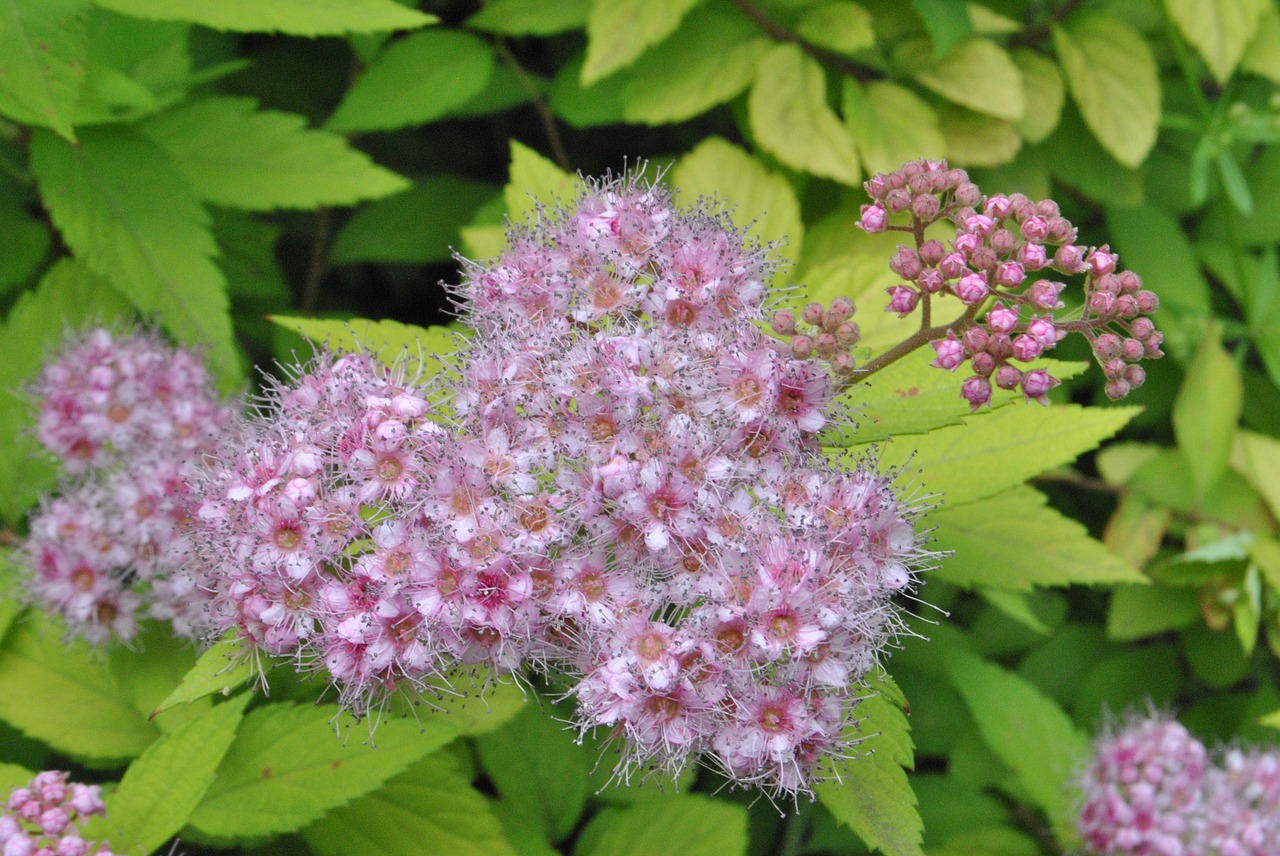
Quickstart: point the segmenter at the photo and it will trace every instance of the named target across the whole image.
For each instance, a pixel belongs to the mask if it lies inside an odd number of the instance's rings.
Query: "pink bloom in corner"
[[[14,789],[0,809],[0,843],[4,856],[112,856],[112,852],[106,843],[97,844],[86,841],[79,835],[79,828],[92,816],[106,814],[98,786],[67,782],[63,771],[43,771],[25,787]]]

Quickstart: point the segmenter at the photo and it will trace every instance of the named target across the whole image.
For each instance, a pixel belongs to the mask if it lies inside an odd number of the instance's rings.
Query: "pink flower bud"
[[[938,264],[938,269],[945,278],[950,280],[955,279],[961,276],[967,271],[968,267],[966,259],[962,252],[953,252],[944,257]]]
[[[847,321],[841,323],[837,328],[834,334],[840,347],[846,349],[855,345],[860,337],[860,331],[858,325],[853,322]]]
[[[820,326],[825,309],[821,303],[811,302],[804,307],[802,311],[802,317],[804,322],[812,326]]]
[[[962,233],[956,236],[954,244],[957,250],[967,256],[973,253],[980,245],[980,239],[977,235],[970,233]]]
[[[1047,405],[1045,394],[1060,383],[1057,379],[1051,377],[1046,370],[1041,369],[1024,373],[1021,382],[1024,395],[1027,401],[1035,400]]]
[[[1110,379],[1121,378],[1126,367],[1126,363],[1121,358],[1113,358],[1107,360],[1102,366],[1105,376]]]
[[[832,371],[840,375],[847,375],[852,373],[856,368],[856,363],[852,355],[847,352],[842,352],[835,355],[831,362]]]
[[[1013,349],[1012,342],[1008,334],[1004,333],[996,333],[989,336],[986,351],[990,354],[998,361],[1005,360],[1013,356]]]
[[[1122,292],[1120,277],[1113,273],[1107,273],[1097,278],[1093,284],[1092,290],[1107,293],[1113,295],[1118,295]]]
[[[946,339],[933,341],[931,344],[936,353],[936,358],[930,365],[950,371],[954,371],[964,362],[965,356],[963,344],[956,338],[954,333],[949,331]]]
[[[864,183],[864,188],[870,197],[874,199],[880,199],[889,188],[887,178],[884,174],[878,173]],[[865,212],[865,208],[870,206],[864,206],[863,212]]]
[[[968,175],[966,171],[958,168],[948,170],[946,174],[946,181],[947,189],[952,190],[957,190],[968,182]],[[977,204],[972,202],[966,204]]]
[[[919,297],[919,293],[911,287],[902,285],[892,287],[887,290],[891,298],[890,303],[886,310],[896,312],[899,317],[904,317],[912,312],[916,307]]]
[[[969,402],[971,410],[975,412],[982,406],[990,403],[992,392],[990,381],[986,378],[974,376],[966,379],[962,385],[961,396]]]
[[[1059,244],[1076,239],[1076,231],[1070,221],[1059,216],[1048,218],[1046,240],[1055,244]]]
[[[941,242],[935,239],[925,241],[919,249],[919,256],[924,264],[930,266],[936,266],[943,258],[946,254],[946,250]]]
[[[1101,276],[1113,272],[1118,262],[1118,255],[1111,253],[1108,246],[1104,246],[1090,254],[1086,260],[1087,267],[1097,276]]]
[[[1105,317],[1111,315],[1114,308],[1116,296],[1108,292],[1099,291],[1091,294],[1088,300],[1088,308],[1096,315]]]
[[[922,262],[914,249],[903,245],[899,245],[895,254],[891,259],[889,265],[891,270],[906,280],[915,280],[923,270]]]
[[[1033,337],[1026,335],[1016,337],[1012,342],[1013,357],[1018,360],[1024,362],[1028,362],[1035,359],[1040,356],[1043,350],[1043,345]]]
[[[1015,327],[1019,319],[1019,312],[1015,309],[1007,307],[1001,302],[997,302],[987,314],[986,319],[987,326],[993,331],[1001,333],[1008,333]]]
[[[907,187],[915,194],[928,194],[932,192],[932,181],[930,177],[922,171],[916,170],[908,175]]]
[[[885,205],[890,212],[897,213],[907,210],[910,206],[913,198],[909,191],[903,188],[898,188],[889,191],[885,197]]]
[[[1163,356],[1163,352],[1160,347],[1163,341],[1164,335],[1157,330],[1144,340],[1144,356],[1147,358],[1159,358]]]
[[[1049,219],[1060,215],[1060,209],[1057,203],[1051,199],[1044,199],[1035,204],[1036,212],[1039,216]]]
[[[1015,389],[1020,383],[1022,379],[1022,371],[1011,365],[1007,363],[1001,365],[995,373],[995,382],[1001,389],[1010,390]]]
[[[967,181],[967,174],[966,180],[958,185],[955,190],[955,200],[957,204],[963,207],[973,207],[981,203],[981,192],[977,185]]]
[[[838,350],[836,339],[832,334],[824,332],[815,337],[813,341],[814,352],[822,359],[831,359]]]
[[[967,304],[973,304],[981,301],[988,295],[989,289],[985,272],[971,273],[961,278],[952,288],[953,293],[963,302]]]
[[[975,353],[971,359],[971,369],[978,375],[982,377],[989,377],[995,369],[996,361],[990,354],[984,353]]]
[[[1130,385],[1131,389],[1140,387],[1145,382],[1146,376],[1145,369],[1138,365],[1130,365],[1126,367],[1122,378]]]
[[[771,329],[776,333],[783,335],[794,335],[796,331],[796,320],[793,312],[785,310],[781,310],[774,313],[771,322]]]
[[[937,198],[930,193],[921,193],[914,197],[911,204],[911,211],[916,218],[927,223],[936,219],[941,209],[941,204]]]
[[[1045,348],[1051,348],[1065,336],[1065,332],[1057,329],[1053,322],[1051,316],[1041,316],[1033,318],[1028,327],[1027,333]]]
[[[792,338],[790,345],[790,349],[792,356],[796,359],[803,360],[808,358],[812,352],[812,341],[808,336],[798,335]]]
[[[979,327],[971,327],[965,331],[961,339],[965,347],[967,353],[972,354],[982,352],[985,350],[989,337],[985,330]]]
[[[1121,355],[1123,359],[1129,362],[1136,362],[1142,359],[1145,351],[1145,347],[1143,342],[1134,338],[1127,338],[1122,341]]]
[[[1016,259],[1027,271],[1039,271],[1048,265],[1048,258],[1044,248],[1041,244],[1029,243],[1018,247],[1016,254]]]
[[[1027,218],[1021,225],[1021,230],[1024,238],[1033,242],[1041,242],[1047,237],[1048,231],[1048,225],[1044,218],[1037,216],[1033,216]]]
[[[935,268],[927,268],[921,272],[920,276],[916,281],[917,286],[923,291],[929,294],[936,293],[944,288],[945,284],[945,280],[941,272]]]
[[[985,237],[991,234],[994,229],[994,222],[991,217],[980,214],[972,214],[964,219],[963,226],[966,231],[974,234],[980,237]]]
[[[1134,320],[1131,325],[1130,330],[1132,336],[1137,339],[1144,340],[1152,334],[1155,330],[1154,324],[1149,318],[1141,317]]]
[[[1055,252],[1052,266],[1061,272],[1070,274],[1081,273],[1085,268],[1083,248],[1076,245],[1067,244],[1058,248]]]
[[[842,321],[852,317],[856,312],[856,306],[850,298],[846,296],[839,296],[832,300],[829,312]]]
[[[989,243],[992,249],[1001,257],[1006,257],[1013,253],[1018,245],[1018,239],[1012,232],[1007,229],[998,229],[993,233],[989,239]]]
[[[1135,318],[1139,313],[1139,308],[1138,303],[1134,295],[1128,294],[1121,294],[1116,298],[1114,308],[1115,313],[1120,317],[1127,320]]]
[[[1108,381],[1105,385],[1104,390],[1106,395],[1112,400],[1118,400],[1127,396],[1130,390],[1130,386],[1127,381],[1121,378],[1117,378]]]
[[[1142,287],[1142,280],[1134,271],[1124,271],[1118,275],[1122,291],[1127,294],[1136,294]]]
[[[1107,332],[1098,336],[1093,343],[1093,349],[1099,360],[1106,361],[1117,357],[1121,354],[1122,344],[1120,337],[1113,333]]]
[[[996,253],[990,246],[978,246],[969,257],[970,266],[976,270],[985,271],[995,266],[998,260]]]
[[[1010,210],[1011,202],[1008,197],[1001,194],[989,196],[984,207],[985,213],[992,218],[999,219],[1006,217]]]
[[[870,234],[881,232],[887,227],[888,215],[884,207],[878,203],[861,206],[861,216],[857,224],[859,228]]]
[[[1026,277],[1025,272],[1021,265],[1016,262],[1004,262],[997,267],[996,276],[996,283],[1005,288],[1012,289],[1016,288],[1022,284]]]
[[[1140,312],[1144,314],[1151,314],[1157,311],[1159,307],[1159,297],[1155,292],[1144,290],[1138,292],[1135,297]]]
[[[1037,280],[1027,292],[1027,297],[1036,308],[1048,311],[1064,307],[1063,302],[1058,298],[1067,285],[1062,283],[1045,280]]]
[[[903,171],[900,170],[887,174],[888,187],[891,191],[906,188],[907,177]]]

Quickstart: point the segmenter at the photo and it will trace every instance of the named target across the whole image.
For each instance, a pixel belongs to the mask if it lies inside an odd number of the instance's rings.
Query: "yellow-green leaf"
[[[1275,83],[1280,83],[1280,11],[1273,5],[1269,5],[1261,17],[1256,35],[1245,51],[1240,66],[1243,70],[1263,77]]]
[[[1039,143],[1048,137],[1058,125],[1065,99],[1065,84],[1058,64],[1048,57],[1034,50],[1022,48],[1013,52],[1012,58],[1022,75],[1023,86],[1026,94],[1026,110],[1022,118],[1015,123],[1022,136],[1030,143]]]
[[[69,140],[73,140],[72,115],[84,81],[87,50],[85,15],[89,4],[84,0],[0,0],[0,112],[12,114],[9,104],[15,102],[43,124]],[[26,115],[12,117],[26,121]]]
[[[1021,148],[1022,140],[1013,124],[1007,121],[954,106],[945,110],[941,116],[940,129],[945,141],[947,157],[958,165],[995,167],[1013,161]]]
[[[1241,430],[1235,436],[1231,458],[1232,465],[1264,499],[1274,517],[1280,521],[1280,440],[1267,435]]]
[[[1073,19],[1068,25],[1053,27],[1053,39],[1071,94],[1088,126],[1103,147],[1125,166],[1136,167],[1145,159],[1155,142],[1161,110],[1158,70],[1150,48],[1143,36],[1120,20],[1103,13]]]
[[[907,88],[889,81],[874,81],[863,86],[851,78],[845,78],[843,107],[846,125],[869,172],[887,172],[895,170],[907,161],[922,158],[940,158],[946,155],[946,142],[939,128],[938,115],[928,103]]]
[[[243,32],[274,31],[304,36],[335,35],[351,32],[376,32],[419,27],[435,22],[436,16],[423,14],[391,0],[95,0],[97,5],[138,18],[166,21],[189,21],[217,29]]]
[[[587,22],[588,44],[586,58],[581,75],[582,85],[588,85],[633,62],[649,47],[661,41],[678,27],[682,19],[701,0],[594,0]]]
[[[1195,47],[1219,82],[1227,82],[1246,49],[1257,33],[1263,12],[1270,6],[1275,7],[1267,0],[1163,0],[1166,10],[1186,40]]]
[[[774,46],[761,60],[756,81],[749,98],[749,119],[752,132],[759,144],[788,166],[855,186],[862,176],[853,141],[843,124],[827,104],[825,74],[821,66],[794,44]]]
[[[1026,109],[1026,100],[1020,71],[1006,51],[990,39],[973,37],[958,45],[938,61],[929,63],[915,72],[916,79],[926,87],[955,103],[986,115],[1010,121],[1021,120]],[[916,66],[928,54],[917,42],[907,42],[900,49],[901,54]]]
[[[1191,362],[1174,404],[1172,418],[1175,437],[1193,476],[1197,498],[1202,500],[1210,487],[1226,472],[1231,453],[1233,439],[1243,404],[1243,388],[1239,370],[1222,344],[1220,327],[1214,322],[1208,326]]]
[[[806,11],[795,26],[796,33],[810,42],[842,53],[853,54],[873,47],[876,41],[870,14],[858,4],[851,2],[831,2],[816,6]]]

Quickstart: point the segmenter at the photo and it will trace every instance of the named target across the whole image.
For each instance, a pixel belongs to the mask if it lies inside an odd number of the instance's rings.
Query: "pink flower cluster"
[[[1169,716],[1152,714],[1130,717],[1122,727],[1100,738],[1081,784],[1084,796],[1077,825],[1091,852],[1111,856],[1275,856],[1280,838],[1280,750],[1224,748],[1211,756],[1203,744]]]
[[[915,512],[869,464],[840,470],[822,455],[816,435],[831,419],[833,383],[824,369],[761,332],[770,262],[719,215],[675,209],[666,190],[622,177],[589,185],[578,203],[511,234],[508,251],[490,264],[469,263],[456,295],[473,332],[460,346],[457,379],[431,393],[362,354],[321,357],[269,392],[262,412],[223,448],[198,490],[197,558],[215,591],[215,614],[263,653],[292,658],[328,673],[348,706],[366,711],[394,686],[425,684],[462,664],[485,664],[501,674],[528,667],[549,673],[577,699],[580,728],[607,727],[625,747],[622,775],[708,758],[737,781],[784,793],[808,790],[824,759],[847,752],[856,739],[846,733],[865,679],[899,622],[895,602],[929,558],[913,525]]]
[[[99,786],[66,782],[66,773],[59,771],[46,771],[38,774],[30,784],[12,791],[4,809],[0,813],[0,847],[4,856],[111,856],[112,852],[105,843],[97,844],[85,841],[77,830],[89,817],[106,814]]]
[[[890,309],[903,318],[922,307],[927,328],[935,298],[954,297],[966,308],[956,321],[926,330],[937,355],[933,365],[953,372],[967,362],[973,374],[963,382],[962,394],[974,410],[990,402],[994,385],[1005,390],[1021,389],[1027,400],[1045,401],[1045,394],[1059,382],[1045,371],[1020,368],[1052,348],[1071,331],[1086,334],[1107,377],[1106,392],[1113,399],[1123,397],[1146,380],[1140,360],[1159,357],[1163,338],[1148,316],[1159,306],[1155,293],[1144,289],[1137,274],[1117,271],[1118,256],[1107,247],[1077,245],[1077,231],[1052,200],[1032,201],[1022,194],[984,196],[963,170],[949,169],[945,161],[916,161],[895,172],[876,175],[864,185],[875,202],[863,206],[859,226],[867,232],[898,231],[912,234],[914,246],[900,245],[889,266],[905,282],[890,289]],[[1084,275],[1082,311],[1072,320],[1057,319],[1054,313],[1066,306],[1060,297],[1068,284],[1050,277]],[[946,242],[926,237],[926,229],[943,219],[953,222],[955,237]],[[904,212],[911,224],[893,225],[893,216]]]
[[[54,495],[45,499],[31,520],[26,550],[33,572],[28,586],[34,599],[63,616],[72,632],[97,643],[134,636],[138,612],[143,606],[154,617],[171,622],[179,635],[200,636],[202,591],[184,569],[187,484],[198,459],[230,422],[233,411],[217,398],[202,359],[193,352],[168,345],[155,333],[141,332],[120,336],[100,327],[70,342],[46,368],[31,389],[38,408],[38,438],[60,460],[64,473]]]

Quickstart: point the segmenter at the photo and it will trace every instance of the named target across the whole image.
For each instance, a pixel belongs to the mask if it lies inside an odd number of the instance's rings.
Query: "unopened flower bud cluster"
[[[68,782],[66,773],[59,771],[45,771],[38,774],[27,786],[13,789],[0,813],[0,851],[6,856],[111,856],[112,852],[106,843],[98,844],[84,840],[78,829],[92,816],[106,814],[99,786]]]
[[[963,170],[949,168],[944,160],[910,162],[897,172],[876,175],[865,185],[874,202],[863,206],[859,226],[870,234],[891,230],[912,234],[913,245],[900,245],[889,266],[905,282],[889,289],[891,310],[903,318],[937,298],[956,298],[965,312],[930,342],[937,355],[932,365],[954,372],[967,363],[972,375],[964,381],[961,393],[974,410],[990,402],[994,387],[1022,391],[1026,399],[1045,402],[1045,394],[1060,382],[1043,370],[1025,366],[1051,349],[1071,331],[1086,334],[1107,377],[1106,392],[1112,399],[1123,397],[1146,380],[1140,360],[1161,356],[1162,337],[1149,318],[1159,301],[1134,272],[1117,270],[1118,256],[1107,247],[1077,245],[1077,231],[1052,200],[1032,201],[1022,194],[985,196]],[[1068,285],[1054,276],[1083,276],[1083,309],[1079,316],[1067,321],[1054,315],[1065,306],[1060,296]],[[945,242],[924,236],[927,228],[943,219],[955,224],[955,237]],[[910,222],[894,225],[895,214]]]
[[[1077,824],[1089,852],[1105,856],[1275,856],[1280,839],[1280,749],[1225,747],[1212,754],[1176,720],[1164,715],[1131,716],[1120,728],[1101,737],[1094,748],[1094,755],[1080,783],[1084,795]]]
[[[59,461],[64,472],[55,491],[32,517],[26,549],[33,574],[29,588],[34,599],[64,617],[71,632],[97,643],[134,636],[139,611],[169,622],[181,636],[203,635],[202,590],[183,568],[186,558],[187,487],[198,458],[232,419],[232,409],[218,399],[201,356],[189,350],[172,347],[151,331],[121,335],[100,327],[68,343],[60,354],[47,365],[31,390],[38,410],[37,436]]]
[[[815,301],[804,306],[800,320],[810,329],[802,330],[794,313],[788,310],[780,310],[773,313],[770,328],[777,334],[788,337],[790,354],[796,359],[804,360],[814,356],[829,363],[837,377],[847,377],[855,371],[856,365],[850,351],[860,340],[860,329],[851,319],[857,308],[848,297],[836,297],[829,307]]]

